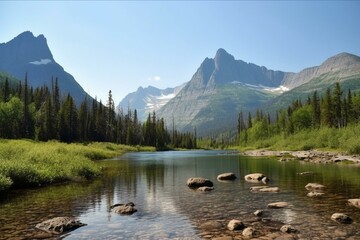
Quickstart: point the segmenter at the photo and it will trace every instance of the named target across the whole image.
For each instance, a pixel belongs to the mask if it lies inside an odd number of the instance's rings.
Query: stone
[[[360,208],[360,198],[356,199],[348,199],[348,203],[352,206],[359,208]]]
[[[111,211],[112,211],[119,214],[127,215],[131,215],[136,212],[137,212],[137,209],[134,208],[135,204],[131,202],[130,202],[126,204],[117,204],[113,205],[110,207]]]
[[[251,173],[253,174],[249,174],[244,177],[247,182],[258,183],[262,182],[265,183],[269,182],[269,180],[266,176],[261,173]]]
[[[72,231],[78,228],[87,225],[85,224],[84,224],[72,217],[56,217],[42,222],[36,225],[36,228],[53,234],[61,234],[67,232]]]
[[[211,231],[218,230],[222,228],[222,224],[220,222],[216,221],[207,221],[209,222],[205,222],[198,227],[204,231]]]
[[[320,191],[324,191],[326,187],[323,185],[316,183],[309,183],[304,187],[309,191],[316,191],[316,192]]]
[[[284,208],[288,206],[288,203],[286,202],[273,202],[275,203],[271,203],[267,205],[269,208],[273,208],[275,209],[280,208]]]
[[[247,238],[252,238],[256,236],[257,232],[253,227],[248,227],[244,229],[242,233],[243,236]]]
[[[254,215],[259,217],[264,215],[264,211],[262,210],[257,210],[253,213]]]
[[[222,237],[217,237],[210,239],[213,240],[233,240],[233,237],[231,236],[220,236]]]
[[[242,221],[234,219],[232,220],[228,223],[227,228],[231,231],[238,230],[242,230],[246,227],[245,226]]]
[[[298,232],[298,230],[294,228],[290,225],[283,225],[280,229],[281,232],[288,233],[294,233]]]
[[[187,186],[191,188],[197,188],[206,186],[207,187],[213,187],[213,182],[208,179],[197,177],[193,178],[189,178],[187,181]]]
[[[237,178],[235,174],[231,172],[227,173],[224,173],[217,176],[217,180],[220,181],[231,181],[236,179]]]
[[[334,213],[331,217],[332,220],[337,222],[339,223],[346,224],[350,224],[352,223],[352,219],[348,216],[346,214],[340,213]]]
[[[318,192],[310,192],[306,195],[309,197],[320,197],[324,195],[326,193]]]
[[[272,193],[276,192],[279,192],[280,190],[280,188],[278,187],[267,187],[259,189],[259,192],[274,192]]]
[[[259,189],[267,188],[267,186],[252,186],[254,187],[250,187],[250,190],[254,192],[257,192],[261,190]]]
[[[209,192],[215,189],[213,188],[215,187],[211,187],[203,186],[205,187],[201,187],[197,188],[197,191],[202,192]]]

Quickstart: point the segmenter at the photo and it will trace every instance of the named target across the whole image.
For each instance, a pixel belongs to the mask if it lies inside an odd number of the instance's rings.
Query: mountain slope
[[[219,49],[216,54],[214,59],[206,58],[191,79],[175,98],[171,99],[168,103],[157,112],[160,117],[163,117],[168,124],[174,121],[177,129],[192,131],[195,126],[199,135],[206,135],[210,130],[213,132],[219,132],[235,123],[239,111],[249,111],[258,107],[265,102],[277,96],[272,90],[280,86],[289,73],[279,71],[275,71],[236,59],[223,49]]]
[[[73,76],[68,73],[55,61],[47,44],[46,38],[42,35],[35,37],[31,32],[27,31],[27,32],[22,33],[7,43],[0,43],[0,71],[5,72],[12,75],[18,79],[23,80],[27,72],[28,78],[28,82],[30,86],[37,87],[44,85],[51,87],[52,79],[58,78],[58,81],[61,92],[65,95],[70,93],[77,103],[79,103],[83,101],[87,95],[83,89],[76,81]]]
[[[126,110],[128,108],[137,110],[138,118],[140,121],[144,121],[147,117],[150,112],[159,110],[163,106],[171,99],[177,95],[179,91],[183,88],[184,84],[174,88],[160,89],[150,86],[146,88],[139,87],[136,92],[130,93],[126,97],[122,99],[118,106],[118,109]]]
[[[336,82],[340,83],[344,93],[350,89],[353,91],[360,91],[360,57],[347,53],[340,53],[326,60],[319,66],[305,69],[294,75],[292,80],[283,84],[290,87],[295,85],[296,87],[272,100],[263,107],[265,109],[270,112],[273,112],[278,109],[287,107],[293,100],[301,98],[304,102],[310,94],[316,90],[321,94],[329,87],[331,88]]]

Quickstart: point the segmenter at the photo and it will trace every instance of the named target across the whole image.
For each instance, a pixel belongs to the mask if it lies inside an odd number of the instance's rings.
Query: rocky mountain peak
[[[235,61],[235,58],[225,50],[221,48],[217,50],[214,60],[215,62],[215,67],[218,69],[225,65],[230,64],[230,63]]]
[[[9,64],[14,64],[14,62],[24,64],[31,62],[41,62],[41,60],[46,59],[49,63],[49,60],[53,62],[54,60],[51,52],[47,44],[46,38],[42,35],[35,37],[31,31],[27,31],[20,34],[10,41],[9,42],[0,44],[0,50],[2,50],[3,54],[7,56],[6,62]]]

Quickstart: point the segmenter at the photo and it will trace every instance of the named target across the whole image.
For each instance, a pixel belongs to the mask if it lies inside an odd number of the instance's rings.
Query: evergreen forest
[[[157,118],[155,112],[149,115],[146,121],[142,123],[138,120],[137,111],[129,109],[125,111],[121,108],[116,111],[111,89],[109,92],[107,101],[105,105],[100,101],[86,96],[81,104],[76,104],[70,95],[62,95],[61,91],[58,86],[58,78],[53,79],[51,88],[44,86],[36,88],[29,87],[26,74],[24,81],[18,81],[18,83],[11,81],[7,78],[0,82],[0,138],[11,139],[32,139],[38,141],[43,141],[56,140],[67,143],[76,142],[110,142],[120,144],[133,145],[152,146],[159,150],[171,148],[196,148],[196,131],[193,133],[181,133],[173,127],[171,131],[167,129],[164,120]]]

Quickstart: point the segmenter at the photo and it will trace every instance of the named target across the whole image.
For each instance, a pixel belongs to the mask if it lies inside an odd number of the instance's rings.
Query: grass
[[[94,161],[114,157],[130,151],[154,151],[154,149],[113,144],[112,143],[66,144],[54,141],[46,142],[36,142],[28,140],[0,140],[0,191],[12,188],[35,187],[57,183],[67,181],[86,179],[91,179],[101,174],[101,167]]]
[[[247,144],[240,147],[241,150],[258,149],[263,148],[271,150],[308,150],[312,149],[327,150],[346,153],[349,154],[360,154],[360,124],[359,124],[340,129],[328,128],[305,130],[289,136],[280,135],[276,135],[266,139],[250,141]]]

